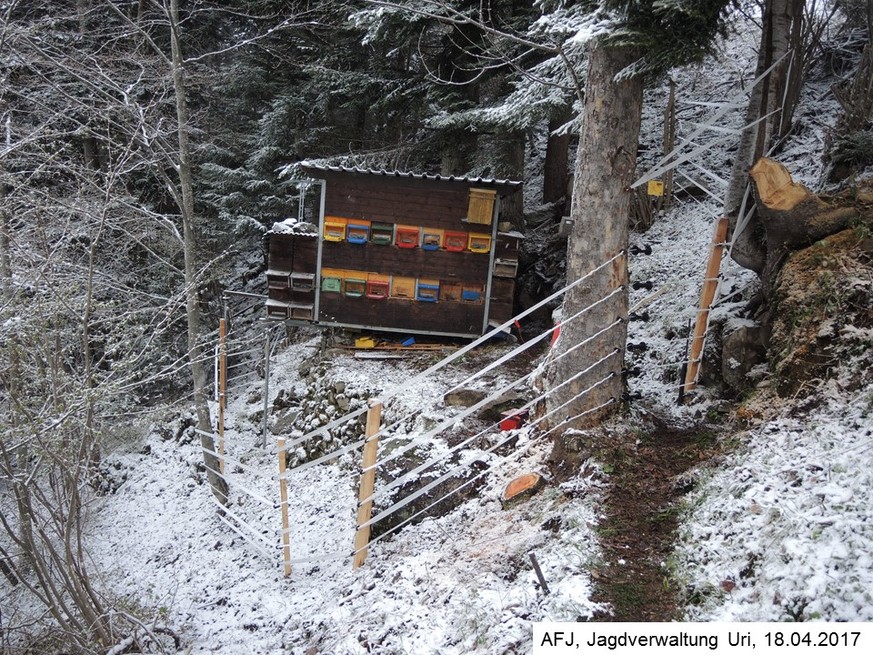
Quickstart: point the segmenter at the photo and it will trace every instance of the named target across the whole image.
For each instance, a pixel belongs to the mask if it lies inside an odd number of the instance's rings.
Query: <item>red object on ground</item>
[[[499,423],[499,428],[503,431],[507,431],[520,428],[524,423],[529,413],[527,409],[523,410],[508,410],[501,413],[502,420]]]

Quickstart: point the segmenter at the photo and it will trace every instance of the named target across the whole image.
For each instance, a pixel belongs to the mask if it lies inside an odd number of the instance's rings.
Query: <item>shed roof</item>
[[[443,182],[458,182],[470,185],[481,185],[496,188],[503,196],[513,192],[522,186],[522,182],[504,179],[458,176],[444,176],[437,174],[416,173],[366,168],[331,165],[305,160],[299,163],[300,168],[311,174],[320,172],[341,173],[355,174]]]

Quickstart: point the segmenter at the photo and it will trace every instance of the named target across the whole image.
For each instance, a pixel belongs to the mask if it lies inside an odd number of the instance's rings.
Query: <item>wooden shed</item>
[[[395,331],[406,333],[474,337],[511,318],[520,234],[499,229],[500,199],[520,189],[520,181],[452,177],[319,165],[303,162],[302,167],[321,189],[319,206],[308,222],[290,219],[276,225],[269,235],[268,291],[267,312],[269,318],[320,325]]]

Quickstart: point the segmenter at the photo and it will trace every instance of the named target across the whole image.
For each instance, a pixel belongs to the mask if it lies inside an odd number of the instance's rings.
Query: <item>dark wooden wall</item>
[[[483,289],[483,302],[475,303],[440,301],[435,303],[395,298],[376,299],[324,292],[319,293],[319,322],[411,331],[474,335],[482,334],[486,308],[484,293],[489,277],[490,253],[458,252],[400,248],[395,245],[357,244],[346,241],[322,241],[321,268],[438,280],[442,283],[469,285]],[[324,215],[329,216],[440,229],[456,232],[492,234],[492,224],[466,223],[471,185],[468,181],[427,180],[404,177],[317,171],[326,182]],[[269,240],[269,269],[290,272],[316,272],[318,237],[274,233]],[[514,277],[496,277],[492,278],[491,302],[488,308],[489,321],[505,322],[513,315]],[[270,300],[289,303],[289,318],[294,311],[305,317],[299,305],[314,302],[315,292],[296,291],[290,283],[287,290],[270,288]],[[518,261],[518,235],[500,235],[492,246],[498,259]],[[280,317],[281,311],[273,305],[271,316]]]
[[[479,230],[473,229],[461,221],[466,218],[470,185],[464,182],[434,181],[397,177],[338,174],[328,174],[324,175],[327,185],[325,215],[395,223],[419,225],[425,227],[465,231],[490,231],[491,225],[481,225]]]

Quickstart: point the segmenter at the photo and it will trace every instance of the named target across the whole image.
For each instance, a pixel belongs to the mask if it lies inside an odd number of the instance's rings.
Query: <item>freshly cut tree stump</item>
[[[756,205],[765,228],[768,250],[784,251],[805,247],[825,237],[845,229],[858,214],[853,207],[832,207],[801,184],[794,182],[788,170],[781,163],[765,157],[759,159],[751,169],[750,174],[754,183]]]
[[[534,495],[545,486],[545,481],[539,474],[533,473],[527,473],[512,480],[506,487],[501,498],[501,504],[504,509],[514,506],[528,499]]]

